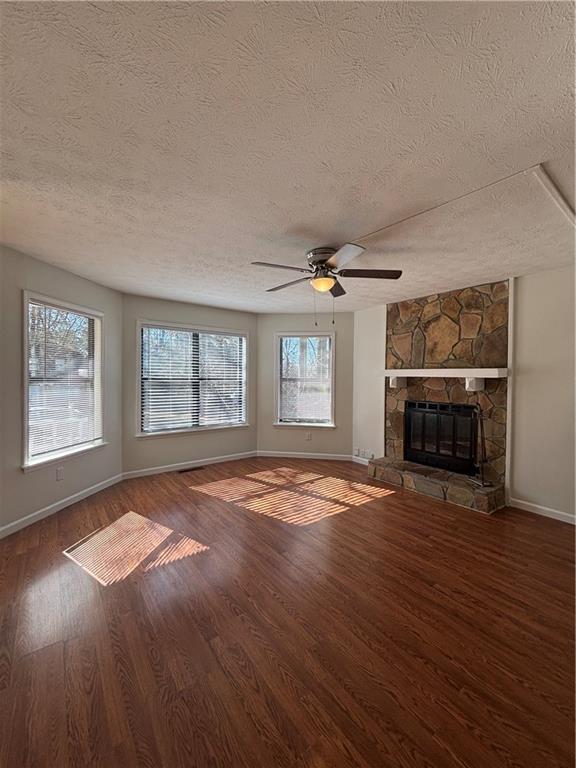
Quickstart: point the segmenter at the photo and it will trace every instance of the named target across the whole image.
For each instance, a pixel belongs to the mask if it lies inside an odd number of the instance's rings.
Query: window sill
[[[336,424],[332,423],[317,423],[295,422],[281,422],[277,421],[273,423],[273,426],[280,427],[304,427],[308,429],[313,428],[327,428],[332,429],[336,428]]]
[[[212,425],[206,426],[161,431],[149,432],[139,432],[135,433],[134,437],[139,439],[144,438],[165,437],[183,435],[200,432],[244,428],[250,427],[250,423],[243,423],[239,424]]]
[[[103,440],[99,440],[88,445],[82,446],[74,450],[64,450],[57,453],[50,454],[49,456],[26,462],[22,465],[22,469],[25,473],[46,467],[52,464],[61,462],[107,446],[109,443]]]

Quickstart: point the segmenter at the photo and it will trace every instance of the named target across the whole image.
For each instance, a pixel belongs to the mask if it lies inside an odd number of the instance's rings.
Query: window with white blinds
[[[101,317],[78,308],[74,309],[44,300],[26,296],[26,341],[27,371],[26,394],[26,446],[25,465],[32,465],[72,453],[102,442],[101,330]]]
[[[333,335],[283,335],[278,337],[279,370],[278,393],[278,423],[333,425]]]
[[[186,328],[146,325],[141,325],[140,431],[144,434],[203,428],[246,424],[246,337],[242,334],[204,331]]]

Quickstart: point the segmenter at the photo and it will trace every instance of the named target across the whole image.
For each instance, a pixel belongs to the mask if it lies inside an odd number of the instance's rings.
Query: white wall
[[[300,314],[266,314],[258,316],[258,451],[289,454],[309,453],[350,457],[352,453],[352,407],[353,383],[354,317],[352,313],[336,313],[334,326],[329,314],[318,314],[318,327],[314,325],[314,315]],[[335,332],[335,428],[294,426],[275,426],[275,334],[279,332],[289,333],[294,332],[314,334],[316,332]],[[312,440],[305,440],[306,433],[311,433]]]
[[[0,458],[0,485],[2,496],[0,535],[13,530],[13,524],[29,515],[42,511],[90,487],[119,476],[122,472],[121,439],[121,355],[122,299],[120,294],[25,255],[0,246],[0,269],[2,273],[2,291],[0,305],[2,333],[0,340],[2,448]],[[64,479],[57,482],[55,466],[49,465],[24,473],[22,469],[23,443],[23,293],[25,289],[56,299],[77,304],[103,312],[104,382],[105,391],[104,436],[107,445],[78,456],[62,459],[57,465],[64,467]]]
[[[88,490],[119,478],[124,473],[137,473],[152,469],[245,453],[310,454],[350,457],[354,446],[379,456],[384,454],[384,381],[379,372],[384,368],[386,306],[381,306],[354,313],[338,313],[333,328],[330,315],[319,315],[317,328],[312,315],[257,315],[121,294],[7,248],[0,248],[0,536],[18,527],[20,521],[36,513],[51,512]],[[517,278],[515,285],[511,486],[512,504],[567,519],[574,517],[574,269],[566,269]],[[21,470],[23,427],[22,307],[24,289],[103,311],[105,408],[104,427],[105,446],[87,454],[61,459],[65,479],[57,482],[54,464],[25,473]],[[145,438],[136,438],[136,325],[138,318],[249,332],[249,427]],[[335,429],[275,426],[275,333],[335,331],[336,345]],[[305,440],[305,433],[312,432],[312,441]]]
[[[382,372],[385,367],[386,337],[386,305],[379,306],[356,312],[354,316],[354,387],[353,410],[353,446],[360,451],[360,457],[365,455],[379,457],[384,456],[385,440],[385,379]]]
[[[4,479],[3,465],[5,432],[4,417],[4,400],[3,396],[4,384],[4,376],[3,371],[6,365],[3,361],[5,360],[3,355],[4,351],[4,314],[3,310],[4,302],[4,274],[5,256],[1,247],[0,249],[0,534],[4,523],[3,511],[4,499],[3,483]]]
[[[123,465],[124,473],[181,464],[189,464],[211,458],[248,453],[256,451],[256,395],[257,317],[253,314],[176,302],[125,295],[123,301]],[[197,327],[244,331],[248,332],[248,426],[167,435],[136,437],[137,425],[136,401],[138,381],[137,338],[137,320],[143,320],[187,324]]]
[[[569,518],[575,515],[574,486],[575,464],[574,437],[574,372],[575,350],[574,321],[574,267],[563,270],[544,272],[516,279],[514,302],[514,374],[512,386],[512,454],[510,492],[512,505]]]

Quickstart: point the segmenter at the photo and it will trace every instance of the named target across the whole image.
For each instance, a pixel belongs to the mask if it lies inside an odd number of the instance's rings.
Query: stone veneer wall
[[[388,305],[387,322],[386,367],[391,369],[414,368],[456,368],[507,367],[508,329],[508,281],[438,294]],[[466,393],[463,378],[407,378],[408,386],[399,390],[391,389],[387,379],[386,388],[386,457],[403,459],[404,404],[406,400],[420,400],[480,405],[484,419],[487,458],[486,475],[495,482],[504,482],[506,457],[507,379],[486,379],[484,392]]]

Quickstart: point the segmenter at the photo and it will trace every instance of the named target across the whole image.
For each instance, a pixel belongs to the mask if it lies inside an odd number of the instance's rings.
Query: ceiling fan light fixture
[[[321,293],[325,293],[329,292],[336,282],[336,280],[334,277],[327,275],[323,276],[321,275],[311,279],[310,283],[314,290]]]
[[[308,268],[266,262],[254,261],[253,265],[300,272],[308,276],[266,289],[269,292],[274,292],[309,281],[314,291],[322,294],[331,293],[334,299],[346,295],[346,291],[338,281],[339,277],[346,277],[380,279],[398,279],[402,274],[402,270],[378,269],[351,269],[344,266],[363,252],[364,247],[352,243],[348,243],[338,249],[328,246],[314,248],[307,253]]]

